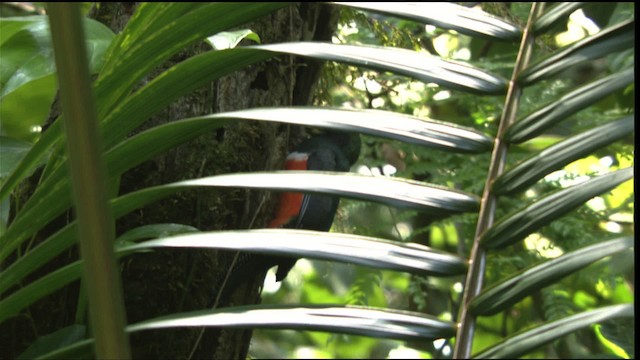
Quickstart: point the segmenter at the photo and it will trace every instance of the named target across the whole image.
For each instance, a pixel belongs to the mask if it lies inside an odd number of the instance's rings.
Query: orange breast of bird
[[[299,215],[299,212],[302,205],[304,194],[300,193],[285,192],[280,194],[279,201],[275,217],[268,225],[269,228],[280,228],[286,225],[293,219]],[[285,170],[307,170],[307,166],[308,154],[293,152],[287,157],[285,165]]]

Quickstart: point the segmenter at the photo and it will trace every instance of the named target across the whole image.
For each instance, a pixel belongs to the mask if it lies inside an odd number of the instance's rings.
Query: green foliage
[[[34,141],[39,135],[39,130],[47,117],[56,90],[55,73],[55,66],[52,60],[53,52],[50,36],[48,21],[46,16],[29,16],[4,18],[1,23],[0,51],[3,60],[0,66],[0,116],[1,121],[0,134],[20,139]],[[97,73],[103,64],[104,55],[114,36],[106,26],[94,20],[84,19],[84,23],[90,70],[93,74]],[[23,106],[28,102],[33,106]]]
[[[428,4],[363,11],[344,6],[334,41],[344,45],[295,43],[237,47],[241,39],[260,40],[251,30],[229,31],[287,4],[253,4],[143,3],[122,32],[114,36],[95,21],[86,21],[93,73],[99,74],[94,85],[107,165],[113,182],[128,169],[179,144],[221,126],[248,119],[347,129],[368,134],[357,169],[368,177],[325,174],[237,174],[180,182],[142,190],[110,200],[116,218],[142,205],[188,188],[203,186],[306,190],[321,191],[378,203],[344,200],[332,231],[392,240],[384,254],[366,252],[382,242],[356,243],[357,237],[324,236],[321,250],[281,244],[275,251],[369,266],[302,261],[279,291],[264,291],[265,304],[301,304],[182,313],[129,326],[128,331],[176,326],[250,326],[296,330],[257,330],[251,351],[259,357],[391,357],[414,345],[412,356],[451,357],[455,342],[458,356],[470,357],[461,344],[473,340],[472,353],[477,356],[534,356],[539,357],[632,356],[634,349],[631,303],[634,265],[628,246],[616,254],[559,277],[559,271],[541,288],[528,289],[495,316],[477,316],[463,299],[482,299],[482,295],[463,288],[465,266],[455,261],[454,271],[435,261],[436,275],[416,276],[426,270],[403,252],[420,243],[418,260],[425,261],[443,251],[449,259],[472,259],[468,277],[480,280],[488,290],[535,264],[543,266],[605,240],[633,235],[634,189],[630,179],[635,147],[627,128],[608,142],[595,130],[589,152],[566,147],[574,135],[593,129],[609,129],[616,119],[634,114],[634,83],[623,71],[633,65],[632,47],[633,3],[620,3],[611,12],[585,5],[583,12],[601,28],[589,35],[589,22],[582,22],[582,38],[559,44],[565,31],[576,27],[578,16],[560,6],[546,10],[547,18],[537,24],[532,62],[509,83],[523,93],[516,105],[503,97],[521,52],[517,39],[528,20],[530,3],[483,4],[486,11],[513,22],[515,30],[491,35],[476,33],[477,25],[445,19]],[[11,222],[3,209],[0,231],[0,253],[7,263],[0,277],[2,320],[19,314],[20,309],[80,277],[80,262],[46,272],[39,280],[28,282],[26,277],[76,242],[75,221],[33,248],[29,238],[71,206],[60,117],[40,136],[36,127],[44,125],[55,89],[53,61],[43,16],[2,20],[0,37],[2,73],[0,159],[0,194],[4,200],[17,191],[19,182],[46,162],[38,187],[27,204],[18,204]],[[279,54],[294,54],[327,61],[314,104],[379,112],[331,112],[327,109],[264,109],[186,119],[159,126],[126,140],[127,134],[171,102],[210,81]],[[241,249],[250,239],[275,235],[259,233],[198,234],[197,229],[178,224],[153,224],[122,236],[116,246],[120,257],[157,246]],[[482,212],[476,213],[476,199],[497,190],[495,167],[513,170],[533,155],[548,166],[527,186],[497,198],[495,210],[482,202]],[[447,131],[463,126],[486,135],[474,155],[451,152],[467,141],[455,137],[454,146],[436,146],[438,135],[421,137],[420,119],[431,119],[448,124]],[[84,336],[71,326],[38,339],[23,356],[38,354],[88,356],[91,340],[59,349]],[[556,114],[544,129],[532,129],[525,119],[557,101],[561,105],[580,97],[574,91],[618,73],[624,81]],[[227,40],[229,49],[209,52],[186,60],[143,84],[139,82],[174,53],[215,33]],[[380,117],[397,126],[401,114],[412,116],[411,127],[373,126]],[[351,304],[378,308],[318,307],[321,317],[314,317],[313,304]],[[452,334],[456,322],[464,324],[475,321],[476,332]],[[491,141],[498,136],[503,147],[506,160],[490,153]],[[264,240],[249,246],[252,251],[270,251]],[[550,158],[563,150],[569,154],[552,167]],[[388,179],[367,176],[391,167]],[[221,245],[198,242],[207,236],[218,237]],[[526,140],[509,137],[520,128],[525,128]],[[477,14],[488,24],[502,24],[502,20]],[[462,206],[453,202],[458,191],[467,195]],[[270,324],[255,322],[264,314],[275,316]],[[516,126],[505,125],[506,114],[512,114]],[[495,220],[478,229],[489,212]],[[302,326],[295,314],[311,317]],[[447,338],[436,346],[430,336]],[[467,13],[468,8],[454,7],[454,13]],[[407,329],[417,329],[419,336],[407,335]],[[558,204],[544,200],[565,196]],[[21,70],[30,75],[24,78],[13,76]],[[283,232],[282,237],[310,235]],[[595,190],[588,188],[595,183],[607,183]],[[247,237],[235,242],[222,237]],[[619,175],[621,184],[607,181]],[[410,310],[403,313],[379,308]],[[440,196],[442,187],[453,190]],[[413,209],[396,209],[399,204]]]
[[[385,73],[378,73],[330,63],[325,69],[326,79],[319,93],[321,103],[332,103],[327,98],[332,94],[333,102],[356,108],[387,108],[407,114],[418,114],[475,128],[490,134],[495,134],[503,105],[499,99],[473,96],[452,92],[448,98],[434,101],[433,97],[443,90],[437,87],[421,87],[417,82]],[[336,39],[345,43],[363,43],[419,49],[425,47],[428,52],[435,37],[444,34],[459,41],[449,41],[450,51],[445,56],[456,54],[454,46],[470,48],[472,64],[509,77],[517,50],[515,45],[494,43],[474,39],[470,42],[464,35],[452,35],[437,28],[428,38],[410,22],[391,18],[369,17],[345,8],[341,27]],[[371,166],[397,165],[398,161],[384,156],[380,149],[384,146],[392,146],[400,156],[403,169],[395,174],[406,178],[423,179],[436,184],[448,184],[478,195],[482,193],[489,157],[484,154],[461,157],[406,144],[374,139],[365,142],[363,162]],[[584,206],[570,214],[559,218],[539,230],[543,239],[562,239],[551,243],[545,248],[512,248],[489,254],[485,280],[490,284],[546,257],[549,250],[561,249],[565,252],[617,236],[602,229],[601,224],[608,221],[610,211],[594,211],[591,207]],[[616,91],[613,95],[600,98],[581,111],[570,114],[564,125],[554,127],[547,133],[557,139],[589,129],[628,113],[630,103],[621,103],[624,91]],[[524,116],[570,92],[574,87],[574,74],[568,73],[557,78],[541,82],[526,88],[518,112]],[[533,194],[548,194],[564,187],[558,179],[546,178],[532,186],[528,194],[499,198],[498,218],[522,207],[523,201],[533,198]],[[602,262],[600,266],[591,266],[561,283],[564,288],[593,289],[594,280],[603,277],[610,281],[621,275],[605,275]],[[461,241],[470,244],[474,235],[476,219],[471,213],[455,217],[458,233],[454,235],[454,246],[447,249],[455,251],[455,244]],[[446,249],[446,244],[438,240],[443,234],[442,228],[451,222],[447,220],[432,222],[427,229],[413,228],[411,239],[419,239],[422,234],[431,234],[431,243]],[[538,148],[538,138],[521,145],[513,146],[508,157],[508,168],[530,156]],[[617,142],[598,151],[598,158],[619,157],[632,158],[633,144]],[[416,279],[408,289],[420,309],[425,309],[427,305],[424,289]],[[505,12],[522,24],[526,23],[529,9],[527,4],[514,4],[511,10]],[[390,219],[382,210],[373,224],[352,228],[357,233],[372,231]],[[547,37],[543,52],[535,52],[538,59],[558,47],[551,37]],[[548,303],[548,310],[561,312],[562,307],[557,301]],[[562,178],[564,182],[582,175],[565,172]],[[348,211],[361,212],[363,208],[350,205]],[[380,236],[391,236],[388,231],[379,231]],[[622,212],[633,211],[632,206]],[[585,280],[576,283],[576,278]],[[634,88],[631,84],[626,91]]]
[[[86,334],[86,326],[75,324],[61,329],[53,333],[43,336],[35,341],[27,350],[18,357],[20,359],[27,359],[34,358],[40,355],[45,354],[62,347],[70,345],[85,338]]]

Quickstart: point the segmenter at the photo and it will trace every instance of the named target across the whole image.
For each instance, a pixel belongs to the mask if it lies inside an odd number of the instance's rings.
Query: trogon
[[[285,163],[285,170],[303,170],[347,172],[357,159],[360,152],[360,136],[356,133],[351,133],[332,131],[328,131],[318,135],[315,135],[304,141],[293,150],[287,157]],[[269,222],[268,227],[273,228],[282,228],[303,229],[319,231],[328,231],[331,227],[339,202],[339,197],[335,196],[318,194],[285,192],[280,194],[273,219]],[[298,259],[269,255],[261,255],[241,254],[223,287],[220,297],[224,298],[236,287],[250,277],[266,272],[270,268],[277,265],[276,281],[281,281],[285,278]]]
[[[360,152],[360,139],[358,134],[330,131],[310,138],[299,145],[286,157],[285,170],[335,171],[347,172],[357,159]],[[274,219],[269,223],[268,228],[282,228],[303,229],[319,231],[328,231],[331,227],[339,202],[339,197],[335,196],[306,193],[296,193],[286,192],[280,194],[278,205]],[[297,260],[285,257],[277,259],[275,265],[279,265],[276,274],[276,282],[284,279]]]

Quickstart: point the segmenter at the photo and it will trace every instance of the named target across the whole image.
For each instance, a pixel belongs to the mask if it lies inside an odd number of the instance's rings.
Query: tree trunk
[[[155,185],[218,174],[280,169],[288,148],[290,129],[287,125],[258,123],[246,121],[200,137],[174,149],[125,173],[121,180],[120,195]],[[129,324],[172,313],[205,309],[211,306],[216,294],[215,283],[229,268],[236,254],[228,251],[204,251],[172,249],[132,255],[121,260],[127,320]],[[309,103],[320,68],[318,64],[303,64],[300,60],[282,56],[246,68],[183,97],[143,125],[137,132],[171,121],[211,113],[258,107],[300,105]],[[129,214],[117,221],[117,235],[145,224],[172,223],[191,225],[203,231],[255,228],[264,227],[272,214],[275,197],[269,193],[236,189],[202,189],[183,192]],[[246,358],[251,334],[251,330],[207,329],[199,342],[201,329],[186,328],[171,330],[147,331],[133,335],[131,341],[134,358],[188,358],[193,353],[193,358]],[[21,353],[35,338],[73,324],[79,287],[76,283],[35,304],[25,311],[26,315],[0,327],[0,331],[10,330],[16,337],[2,335],[3,355],[12,358]],[[325,5],[303,3],[282,9],[246,26],[259,34],[263,43],[309,40],[329,41],[337,19],[336,9]],[[130,3],[102,3],[91,15],[119,33],[137,7]],[[260,303],[260,288],[265,278],[256,274],[217,307]],[[203,43],[188,48],[172,57],[157,73],[191,56],[210,49]],[[47,230],[50,234],[68,221],[66,216]],[[56,260],[56,267],[77,255],[68,254]]]

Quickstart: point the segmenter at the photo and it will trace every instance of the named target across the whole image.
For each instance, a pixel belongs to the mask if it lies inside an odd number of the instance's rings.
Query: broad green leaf
[[[232,49],[236,47],[244,38],[248,39],[260,44],[261,42],[260,38],[258,34],[249,29],[242,29],[244,30],[229,31],[221,32],[215,35],[209,37],[205,40],[216,50]]]
[[[285,43],[251,46],[255,48],[308,57],[323,60],[340,62],[372,69],[379,71],[387,71],[411,77],[426,83],[435,83],[450,88],[476,94],[489,95],[500,95],[506,93],[507,81],[503,78],[463,63],[445,60],[423,53],[399,48],[366,46],[343,45],[315,42],[293,42]]]
[[[78,324],[73,324],[57,330],[52,333],[38,337],[23,353],[19,355],[17,359],[33,359],[46,354],[68,346],[84,339],[86,335],[86,326]]]
[[[508,308],[525,297],[537,292],[544,287],[550,285],[598,260],[633,247],[634,243],[633,237],[625,237],[588,246],[565,254],[559,257],[542,263],[519,272],[482,291],[480,295],[474,298],[469,306],[469,310],[476,315],[483,316],[493,315]]]
[[[35,143],[29,151],[16,166],[11,174],[5,179],[4,178],[0,188],[0,201],[7,199],[19,182],[31,174],[44,160],[47,154],[51,152],[54,144],[59,138],[56,134],[57,132],[59,136],[60,130],[59,122],[55,122]]]
[[[616,318],[625,318],[634,316],[634,309],[633,304],[624,304],[620,305],[614,305],[573,315],[556,321],[546,323],[529,330],[522,332],[510,337],[495,345],[474,355],[473,358],[478,358],[482,359],[491,358],[503,358],[510,359],[517,358],[543,345],[557,340],[563,336],[582,328]]]
[[[26,83],[4,97],[0,106],[0,132],[10,137],[27,141],[32,142],[36,141],[41,135],[42,126],[45,122],[51,110],[51,106],[54,99],[57,86],[55,74],[51,74]]]
[[[538,35],[543,33],[561,22],[566,20],[571,13],[585,5],[583,2],[563,2],[561,3],[556,3],[553,7],[549,8],[546,12],[535,21],[533,28],[535,34]]]
[[[9,93],[25,83],[53,73],[55,68],[53,61],[53,54],[49,34],[48,23],[43,15],[39,21],[30,22],[28,26],[15,33],[0,46],[0,102]]]
[[[343,5],[369,11],[372,11],[434,25],[442,28],[449,29],[471,36],[480,36],[492,40],[505,40],[510,41],[519,40],[522,32],[516,26],[489,13],[452,3],[427,2],[419,3],[395,2],[336,2],[335,5]]]
[[[601,31],[594,35],[586,38],[557,51],[557,52],[527,68],[520,73],[517,80],[520,84],[524,86],[532,84],[560,73],[582,62],[599,58],[613,53],[619,51],[628,49],[635,45],[635,20],[628,20],[616,25]]]
[[[5,96],[27,83],[51,74],[55,73],[55,65],[53,59],[53,49],[51,43],[48,21],[46,16],[35,16],[26,26],[23,19],[4,18],[1,22],[19,22],[23,27],[0,45],[0,84],[2,89],[0,93],[0,101],[4,101]],[[87,54],[92,72],[95,73],[102,67],[104,54],[114,36],[113,32],[104,25],[92,19],[84,19],[84,27],[86,36]]]
[[[4,134],[30,141],[40,134],[31,129],[42,124],[49,112],[49,108],[55,94],[56,86],[55,72],[47,18],[43,16],[31,16],[22,18],[1,18],[0,25],[3,39],[7,37],[6,42],[0,48],[0,71],[2,75],[0,97],[0,117]],[[93,20],[86,19],[84,24],[87,35],[86,43],[92,72],[97,73],[103,62],[103,56],[114,35],[107,27]]]
[[[33,25],[34,23],[41,22],[43,17],[39,16],[17,16],[15,17],[6,17],[0,18],[0,45],[1,45],[19,31],[23,30],[23,29]]]
[[[522,209],[518,210],[495,224],[483,234],[480,241],[482,246],[487,249],[501,248],[513,244],[538,229],[581,205],[591,198],[608,191],[633,177],[633,168],[627,168],[596,177],[585,182],[553,193]]]
[[[180,235],[147,241],[121,249],[123,251],[135,251],[159,248],[207,248],[253,252],[257,253],[343,262],[389,270],[402,271],[425,275],[442,276],[460,275],[466,273],[466,262],[461,258],[417,244],[406,244],[362,236],[304,230],[261,229],[255,230],[222,231]]]
[[[634,68],[629,68],[611,75],[581,87],[563,96],[556,101],[544,107],[517,121],[506,130],[505,137],[506,141],[513,143],[520,143],[536,136],[560,122],[567,119],[572,115],[604,98],[610,94],[621,89],[634,82]]]
[[[553,171],[557,170],[568,164],[609,144],[628,136],[634,132],[634,116],[632,115],[621,119],[607,123],[553,145],[518,164],[498,177],[493,184],[493,189],[496,194],[511,194],[522,191]]]
[[[455,333],[455,324],[443,321],[431,316],[414,312],[366,307],[313,305],[257,305],[206,310],[171,315],[146,321],[128,326],[126,332],[133,333],[140,331],[181,327],[223,327],[246,328],[291,329],[334,332],[391,339],[421,341],[452,337]],[[38,359],[85,358],[92,356],[93,338],[72,345],[48,354]]]

